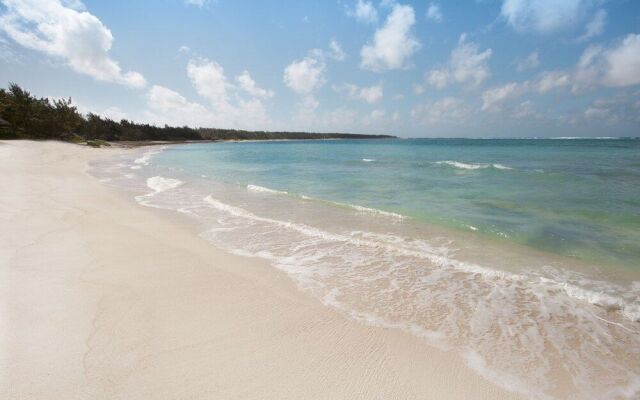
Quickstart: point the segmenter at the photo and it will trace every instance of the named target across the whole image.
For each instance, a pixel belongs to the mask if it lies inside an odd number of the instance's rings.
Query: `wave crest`
[[[468,170],[474,170],[481,169],[492,168],[500,170],[512,170],[513,168],[502,164],[496,163],[467,163],[451,160],[445,160],[443,161],[439,161],[433,162],[433,164],[440,165],[444,165],[452,167],[459,169]]]

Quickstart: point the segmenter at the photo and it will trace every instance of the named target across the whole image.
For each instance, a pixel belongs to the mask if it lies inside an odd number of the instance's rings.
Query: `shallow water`
[[[95,163],[93,172],[107,183],[130,190],[140,204],[179,211],[200,223],[202,237],[233,253],[265,258],[294,278],[300,287],[327,304],[362,322],[405,330],[435,345],[458,351],[474,369],[496,383],[535,398],[634,398],[640,395],[640,184],[640,140],[386,140],[380,141],[264,142],[183,145]]]

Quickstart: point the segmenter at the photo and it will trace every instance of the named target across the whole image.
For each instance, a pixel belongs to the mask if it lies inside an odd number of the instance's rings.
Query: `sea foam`
[[[535,398],[567,397],[553,391],[568,383],[576,399],[637,398],[640,369],[636,360],[640,352],[640,282],[633,282],[627,287],[589,279],[578,273],[536,263],[529,270],[507,271],[475,258],[459,258],[458,249],[463,243],[420,234],[401,228],[412,221],[398,214],[356,205],[330,202],[256,185],[231,189],[240,199],[224,190],[207,192],[168,176],[154,176],[142,181],[151,192],[138,197],[141,204],[152,207],[171,208],[180,211],[187,209],[206,226],[201,235],[216,246],[236,254],[262,258],[290,275],[300,287],[327,305],[362,323],[406,331],[435,345],[457,352],[481,375],[508,389]],[[289,212],[275,213],[275,206],[304,200],[304,205],[323,217],[319,220]],[[460,163],[448,160],[436,165],[468,170],[492,168],[498,170],[511,168],[501,164]],[[349,225],[354,217],[368,222],[357,229]],[[490,253],[495,250],[488,246],[482,250]],[[399,222],[390,224],[387,216]],[[347,217],[335,219],[336,214]]]
[[[406,216],[398,213],[357,205],[345,203],[322,200],[309,196],[301,194],[293,194],[289,192],[251,184],[247,184],[246,189],[251,192],[279,195],[291,195],[307,201],[314,201],[327,203],[342,207],[350,208],[360,213],[369,213],[401,220],[407,218]]]
[[[265,187],[257,185],[248,184],[246,187],[248,191],[260,193],[281,194],[289,194],[287,193],[289,192],[272,189]]]
[[[155,176],[147,179],[146,183],[148,187],[154,190],[154,194],[155,194],[171,189],[175,188],[183,184],[183,182],[177,179],[163,177],[161,176]]]
[[[438,161],[432,163],[434,164],[439,165],[444,165],[460,169],[467,170],[473,170],[491,168],[502,170],[512,170],[513,168],[502,164],[496,163],[466,163],[457,161],[449,160],[442,161]]]

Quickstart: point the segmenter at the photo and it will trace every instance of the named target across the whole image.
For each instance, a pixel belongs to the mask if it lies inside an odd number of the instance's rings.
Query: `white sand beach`
[[[130,150],[113,148],[97,149],[56,142],[0,141],[0,399],[500,399],[517,398],[474,373],[458,355],[430,347],[424,341],[401,331],[364,325],[351,320],[298,290],[289,277],[262,261],[226,254],[197,236],[190,225],[169,213],[141,206],[132,199],[105,186],[86,172],[88,160]]]

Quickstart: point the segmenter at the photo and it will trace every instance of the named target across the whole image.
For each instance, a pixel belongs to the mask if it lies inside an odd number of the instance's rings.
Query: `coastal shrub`
[[[91,140],[87,140],[86,143],[88,146],[95,147],[110,146],[110,143],[107,142],[103,140],[98,139],[95,139]]]
[[[93,144],[102,145],[108,141],[153,141],[240,140],[299,139],[332,139],[336,138],[351,139],[380,138],[391,136],[377,135],[361,135],[337,133],[273,132],[210,128],[173,127],[166,125],[162,127],[146,124],[141,124],[123,119],[119,122],[91,113],[83,116],[72,103],[71,98],[54,100],[35,97],[15,83],[10,83],[8,89],[0,89],[0,117],[8,122],[10,126],[0,127],[0,138],[11,139],[51,139],[68,141],[76,143],[94,141]]]

